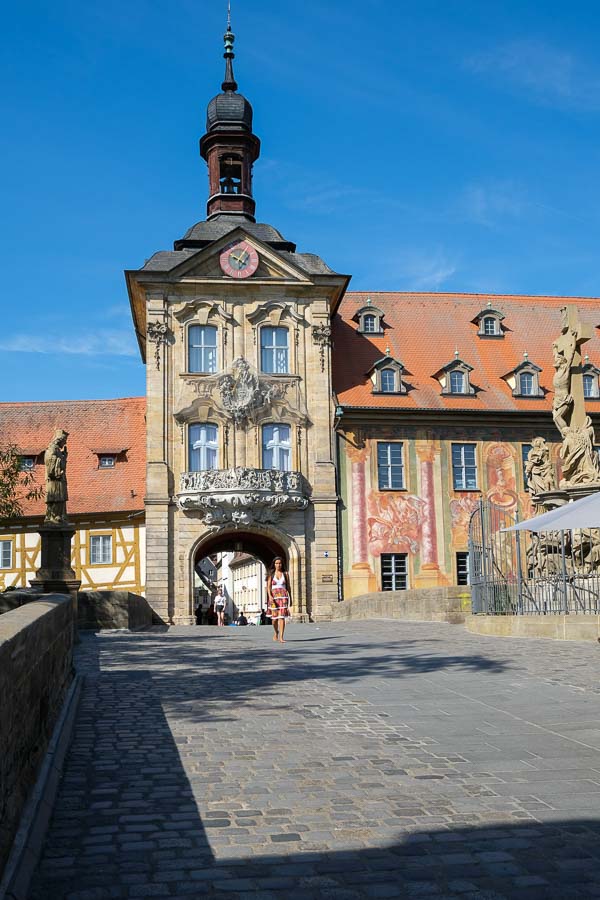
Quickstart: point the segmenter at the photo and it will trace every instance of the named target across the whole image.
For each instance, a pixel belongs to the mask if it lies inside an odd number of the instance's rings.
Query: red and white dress
[[[270,605],[270,614],[272,620],[285,619],[290,616],[290,596],[287,587],[287,580],[284,573],[278,576],[276,572],[272,577],[271,582],[271,591],[272,599]]]

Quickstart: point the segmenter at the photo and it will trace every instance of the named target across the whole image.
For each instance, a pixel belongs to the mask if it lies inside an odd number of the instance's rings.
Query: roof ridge
[[[125,397],[99,399],[74,399],[18,401],[0,401],[0,407],[21,406],[35,405],[40,406],[48,405],[49,406],[81,404],[98,404],[113,403],[127,401],[146,401],[146,396],[131,396]]]
[[[397,296],[405,296],[440,297],[494,297],[510,299],[552,299],[600,301],[600,297],[592,295],[536,294],[521,293],[503,294],[482,291],[478,292],[456,291],[449,291],[445,292],[406,290],[408,291],[364,290],[351,290],[346,292],[346,296],[360,295],[364,295],[368,296],[386,294]]]

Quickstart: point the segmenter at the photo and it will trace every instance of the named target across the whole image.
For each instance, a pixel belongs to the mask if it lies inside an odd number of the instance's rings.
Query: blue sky
[[[257,218],[275,225],[302,250],[319,253],[334,269],[352,274],[351,288],[375,290],[452,290],[593,295],[600,293],[600,179],[600,64],[597,57],[600,5],[585,3],[424,0],[391,4],[372,0],[306,0],[302,5],[260,0],[244,4],[233,1],[237,81],[253,105],[263,153],[254,170]],[[171,243],[205,215],[206,168],[197,151],[209,98],[218,92],[223,73],[222,44],[226,4],[221,0],[35,1],[4,8],[1,77],[0,187],[4,212],[0,224],[3,271],[2,400],[42,400],[128,396],[144,393],[145,376],[133,336],[123,273]]]

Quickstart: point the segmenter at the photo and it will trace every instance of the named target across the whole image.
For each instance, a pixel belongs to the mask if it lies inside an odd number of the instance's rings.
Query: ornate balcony
[[[237,527],[258,523],[270,523],[276,521],[281,513],[305,509],[308,503],[309,490],[307,482],[299,472],[266,470],[244,467],[238,467],[225,470],[207,470],[182,473],[180,480],[180,490],[176,497],[177,505],[184,511],[199,511],[205,524],[211,526],[231,524]]]

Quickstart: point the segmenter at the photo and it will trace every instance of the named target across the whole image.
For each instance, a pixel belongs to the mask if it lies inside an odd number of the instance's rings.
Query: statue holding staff
[[[66,510],[66,502],[68,498],[66,471],[68,455],[66,445],[68,434],[64,429],[57,429],[45,453],[44,458],[46,473],[46,507],[45,524],[56,525],[62,525],[67,523]]]

